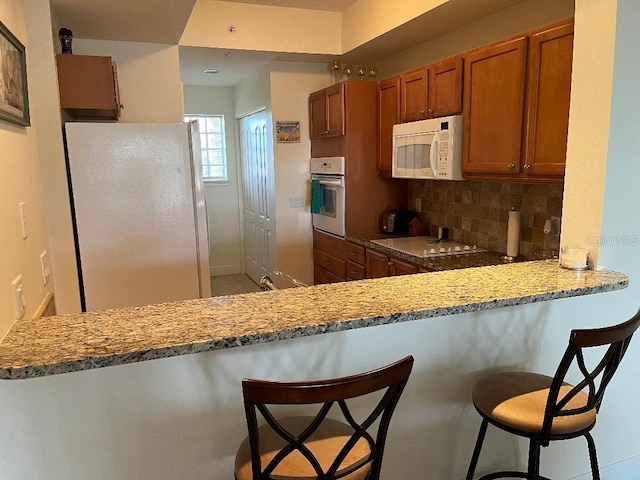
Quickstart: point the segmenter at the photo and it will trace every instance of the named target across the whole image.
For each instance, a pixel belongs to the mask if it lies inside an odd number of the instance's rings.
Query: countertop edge
[[[448,307],[395,313],[388,315],[366,317],[336,321],[316,325],[243,336],[231,336],[220,340],[199,342],[145,350],[134,350],[123,353],[80,359],[75,361],[22,367],[0,367],[0,380],[16,380],[34,378],[127,364],[204,352],[310,336],[382,325],[481,311],[558,299],[602,293],[624,289],[628,286],[629,280],[627,276],[624,280],[603,284],[520,296],[458,305]]]

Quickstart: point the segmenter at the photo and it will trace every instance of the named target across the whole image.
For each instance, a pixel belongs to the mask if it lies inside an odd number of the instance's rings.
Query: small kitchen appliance
[[[396,210],[383,212],[381,216],[381,232],[392,235],[405,235],[409,233],[409,225],[412,219],[413,219],[417,216],[417,212],[401,208]]]

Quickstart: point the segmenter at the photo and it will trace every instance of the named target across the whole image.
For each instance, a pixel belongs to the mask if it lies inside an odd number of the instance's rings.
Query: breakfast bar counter
[[[560,268],[556,259],[410,275],[194,300],[17,321],[0,344],[0,379],[23,379],[97,368],[326,333],[484,310],[623,289],[628,286],[628,276],[609,270],[572,271]]]

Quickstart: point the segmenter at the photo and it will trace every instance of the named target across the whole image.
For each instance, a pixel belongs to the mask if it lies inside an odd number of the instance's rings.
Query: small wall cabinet
[[[121,108],[117,75],[117,68],[111,57],[79,55],[58,55],[56,57],[61,108],[73,118],[94,119],[107,119],[118,120]]]
[[[344,83],[340,83],[311,94],[309,98],[310,136],[311,139],[324,138],[337,136],[341,136],[345,134],[345,92]]]

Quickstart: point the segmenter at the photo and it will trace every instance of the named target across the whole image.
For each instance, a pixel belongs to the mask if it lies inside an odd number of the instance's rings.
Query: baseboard
[[[238,264],[234,265],[210,266],[210,276],[215,277],[213,276],[218,276],[239,274],[243,273],[242,270],[241,265]]]
[[[600,467],[601,480],[631,480],[640,478],[640,455],[638,455],[627,459],[604,467]],[[589,472],[572,479],[570,480],[591,480],[593,475]]]
[[[56,314],[54,298],[53,294],[49,292],[45,297],[43,301],[37,310],[34,314],[32,318],[35,319],[46,316],[52,316]]]

